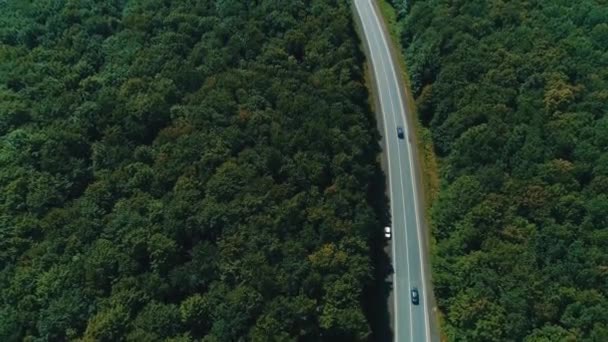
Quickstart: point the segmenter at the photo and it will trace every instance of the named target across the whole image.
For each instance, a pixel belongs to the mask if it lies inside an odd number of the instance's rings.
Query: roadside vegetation
[[[399,64],[401,72],[401,79],[404,81],[406,102],[408,113],[411,113],[414,119],[412,121],[416,133],[419,162],[424,176],[422,178],[425,201],[425,211],[427,215],[427,221],[430,220],[430,206],[438,195],[439,187],[438,161],[434,151],[431,133],[428,127],[423,126],[418,118],[417,108],[413,97],[409,80],[403,46],[400,38],[401,36],[402,25],[398,20],[398,14],[394,6],[387,0],[378,0],[378,6],[385,21],[388,30],[396,49],[395,52],[397,60],[395,62]]]
[[[608,8],[603,0],[570,1],[482,1],[412,0],[392,2],[396,9],[408,72],[420,119],[431,132],[436,153],[441,161],[441,191],[432,208],[435,239],[433,274],[435,292],[443,318],[443,330],[449,341],[608,341],[608,108]]]
[[[362,59],[346,1],[200,1],[194,0],[30,1],[0,1],[0,341],[238,341],[347,341],[371,339],[369,303],[386,300],[373,298],[374,255],[381,255],[384,185],[376,158],[378,135],[363,82]]]

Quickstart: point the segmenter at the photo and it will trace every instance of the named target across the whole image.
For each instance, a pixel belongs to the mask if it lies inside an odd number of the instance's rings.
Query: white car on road
[[[384,229],[384,234],[385,238],[390,239],[391,237],[391,228],[388,226],[387,225]]]

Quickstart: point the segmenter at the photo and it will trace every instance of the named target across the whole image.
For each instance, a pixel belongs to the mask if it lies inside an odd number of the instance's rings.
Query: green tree
[[[128,328],[129,317],[125,309],[121,306],[117,306],[101,311],[91,318],[87,326],[82,341],[123,341],[126,332]]]

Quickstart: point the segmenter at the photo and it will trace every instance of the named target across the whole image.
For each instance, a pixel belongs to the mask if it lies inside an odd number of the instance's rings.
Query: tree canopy
[[[608,151],[608,8],[603,0],[564,1],[560,0],[468,1],[392,1],[400,14],[399,23],[413,90],[419,109],[420,120],[431,129],[437,154],[441,158],[442,188],[432,210],[433,232],[437,242],[433,258],[433,280],[439,307],[444,312],[445,332],[450,341],[608,341]]]
[[[369,108],[361,70],[362,58],[353,28],[350,9],[345,1],[308,0],[210,1],[193,0],[29,1],[0,1],[0,303],[0,341],[8,341],[304,341],[366,340],[371,333],[362,298],[373,277],[372,249],[381,238],[380,214],[375,206],[373,177],[378,174],[378,132]]]

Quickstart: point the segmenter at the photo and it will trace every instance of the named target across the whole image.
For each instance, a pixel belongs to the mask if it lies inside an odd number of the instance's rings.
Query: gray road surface
[[[377,10],[370,0],[353,0],[362,25],[363,38],[368,48],[384,123],[385,151],[387,155],[393,235],[391,246],[393,266],[395,272],[393,276],[393,330],[396,342],[424,342],[431,341],[429,303],[427,299],[426,272],[423,262],[423,250],[421,223],[422,205],[417,202],[417,186],[414,173],[415,167],[411,143],[409,137],[411,128],[407,124],[404,100],[399,87],[397,70],[392,59],[386,35],[382,28]],[[420,295],[420,305],[412,305],[410,292],[413,287],[417,287]],[[398,139],[397,129],[400,125],[405,131],[404,139]]]

